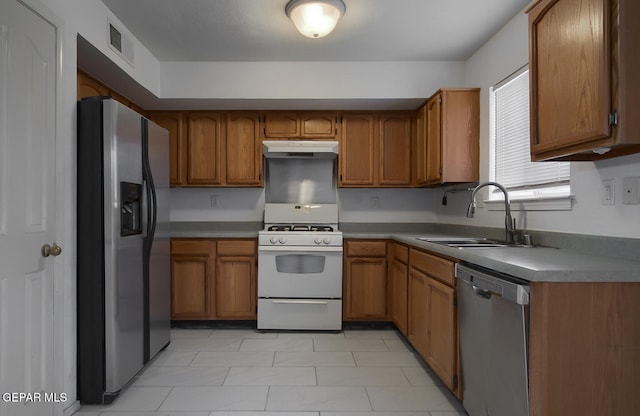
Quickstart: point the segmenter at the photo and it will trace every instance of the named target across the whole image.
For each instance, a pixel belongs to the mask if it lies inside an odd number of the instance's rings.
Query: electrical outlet
[[[602,205],[615,205],[615,183],[614,179],[602,179],[601,197],[601,201]]]
[[[371,208],[376,209],[378,209],[380,205],[379,197],[377,196],[372,196],[370,200],[370,204]]]
[[[210,198],[211,208],[217,208],[218,206],[218,196],[216,195],[211,195]]]
[[[640,177],[624,177],[623,180],[623,204],[631,205],[635,205],[640,204]]]

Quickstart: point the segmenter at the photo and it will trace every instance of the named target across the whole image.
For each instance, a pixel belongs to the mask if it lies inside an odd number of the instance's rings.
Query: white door
[[[55,247],[55,189],[56,111],[57,31],[55,27],[18,0],[1,0],[0,5],[0,395],[0,416],[24,415],[35,416],[53,414],[54,406],[53,387],[54,264],[56,256],[43,256],[41,249],[45,244]]]

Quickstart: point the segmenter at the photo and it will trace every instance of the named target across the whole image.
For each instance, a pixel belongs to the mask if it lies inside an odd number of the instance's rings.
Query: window
[[[568,197],[570,192],[569,181],[570,175],[568,162],[530,162],[529,115],[529,72],[525,66],[490,89],[490,106],[491,180],[501,183],[509,190],[510,198],[514,200],[537,200],[548,198]],[[488,200],[503,199],[502,192],[491,192]]]

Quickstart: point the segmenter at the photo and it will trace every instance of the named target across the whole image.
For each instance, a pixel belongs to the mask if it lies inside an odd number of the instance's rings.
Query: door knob
[[[62,248],[56,244],[54,243],[52,247],[48,244],[43,245],[41,249],[42,256],[44,257],[55,256],[53,257],[60,255],[62,252]]]

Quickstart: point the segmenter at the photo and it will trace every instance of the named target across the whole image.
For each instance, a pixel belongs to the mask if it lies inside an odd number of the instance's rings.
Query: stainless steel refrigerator
[[[136,112],[108,97],[89,97],[78,102],[77,161],[77,265],[78,391],[82,403],[110,403],[120,391],[170,340],[170,257],[169,212],[169,142],[168,131],[154,124]]]

